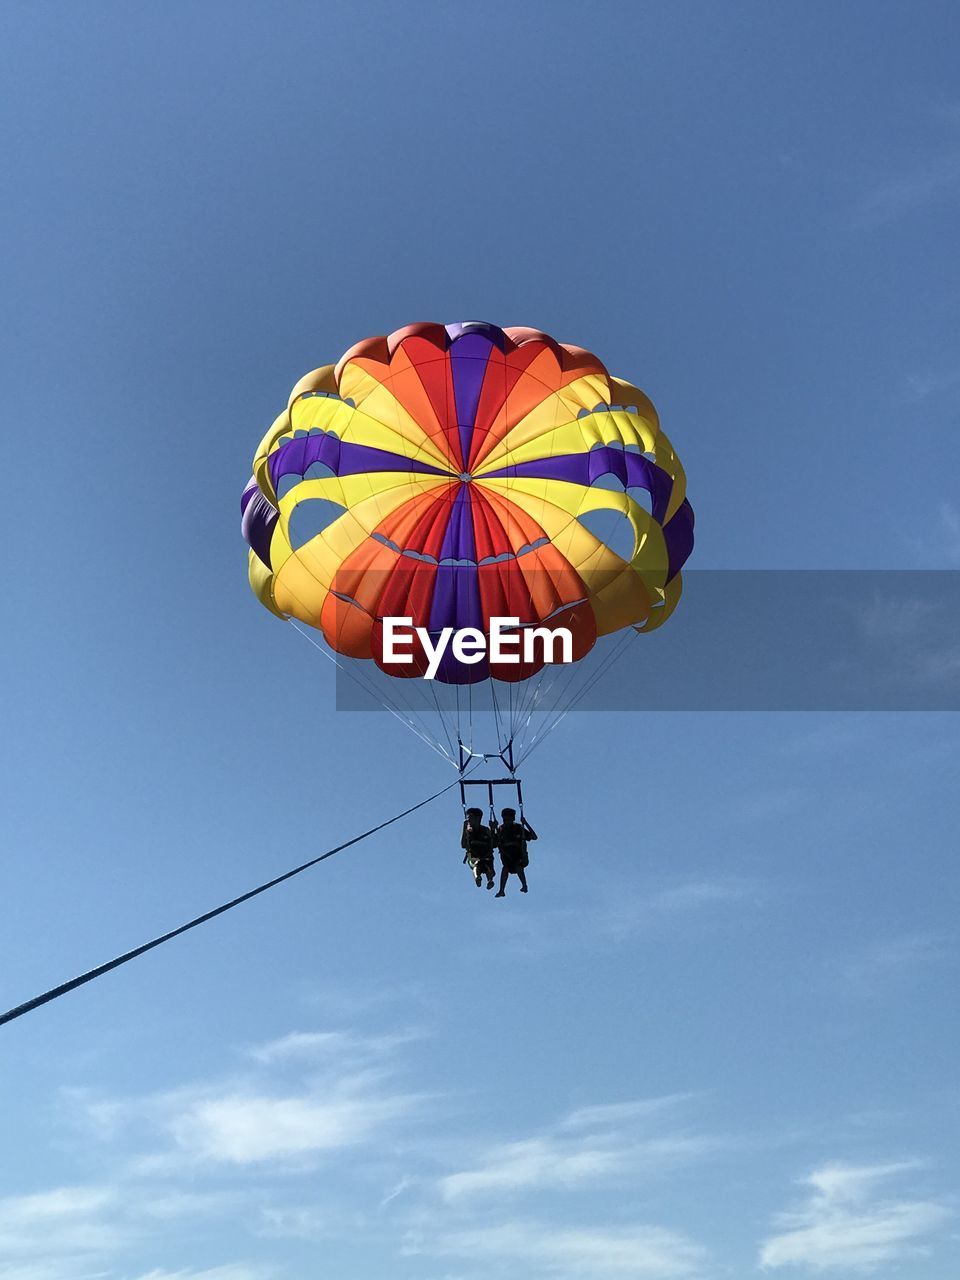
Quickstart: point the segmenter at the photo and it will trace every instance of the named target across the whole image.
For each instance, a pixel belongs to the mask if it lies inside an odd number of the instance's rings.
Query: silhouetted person
[[[478,808],[470,808],[466,812],[461,841],[461,846],[465,851],[464,862],[468,864],[476,885],[480,888],[482,877],[486,877],[488,890],[494,887],[494,840],[491,828],[483,824],[483,812]]]
[[[501,813],[502,823],[493,825],[493,840],[500,853],[501,863],[500,885],[496,897],[504,897],[507,881],[511,873],[519,877],[522,893],[528,892],[525,870],[528,864],[527,843],[538,839],[537,834],[524,817],[520,822],[516,822],[516,811],[506,807]]]

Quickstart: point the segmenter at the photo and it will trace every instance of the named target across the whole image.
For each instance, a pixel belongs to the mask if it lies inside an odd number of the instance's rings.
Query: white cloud
[[[290,1062],[335,1061],[341,1071],[348,1063],[363,1062],[388,1056],[421,1037],[420,1033],[411,1031],[379,1036],[364,1036],[342,1031],[322,1031],[318,1032],[294,1032],[249,1049],[249,1056],[262,1065],[269,1066]]]
[[[448,1175],[440,1181],[441,1194],[448,1201],[483,1193],[511,1191],[536,1187],[569,1187],[579,1182],[596,1179],[624,1169],[628,1153],[612,1148],[604,1149],[588,1145],[564,1146],[551,1139],[538,1138],[507,1144],[490,1152],[485,1162],[476,1168]]]
[[[0,1262],[0,1280],[65,1280],[64,1260],[61,1255],[59,1258],[49,1258],[42,1260],[34,1260],[10,1265]],[[101,1267],[89,1259],[85,1261],[76,1255],[69,1258],[69,1280],[104,1280],[104,1273]],[[96,1270],[89,1270],[87,1266],[96,1266]]]
[[[693,1136],[674,1135],[640,1142],[619,1142],[594,1139],[578,1143],[563,1143],[551,1138],[534,1138],[494,1148],[478,1167],[448,1175],[440,1180],[441,1195],[448,1201],[484,1194],[506,1193],[518,1190],[571,1188],[581,1183],[602,1181],[629,1174],[633,1177],[662,1170],[665,1164],[699,1158],[717,1146],[715,1139]]]
[[[651,888],[644,892],[621,894],[617,901],[598,911],[595,922],[596,929],[615,941],[621,941],[640,930],[686,918],[699,923],[716,919],[731,910],[741,910],[743,906],[759,899],[759,889],[754,883],[738,878],[697,878]]]
[[[567,948],[576,937],[617,947],[645,929],[670,927],[681,919],[697,927],[710,927],[760,903],[766,888],[759,882],[740,877],[704,877],[620,887],[615,894],[603,889],[591,900],[583,902],[577,909],[542,909],[521,918],[485,912],[480,925],[497,935],[496,947],[500,954],[513,953],[528,963],[533,955],[548,955]],[[746,809],[730,818],[746,821],[766,816],[766,807],[754,798],[743,803],[765,811],[749,814]],[[785,807],[798,807],[802,793],[792,792],[782,800],[771,801],[771,809],[778,813]]]
[[[776,1218],[777,1231],[760,1246],[760,1264],[767,1268],[798,1266],[820,1271],[835,1269],[870,1271],[883,1264],[921,1253],[936,1231],[947,1223],[953,1213],[941,1202],[929,1199],[881,1195],[886,1183],[920,1167],[913,1160],[870,1166],[856,1166],[834,1163],[815,1171],[802,1181],[809,1190],[805,1202]]]
[[[922,970],[943,958],[942,947],[933,935],[917,934],[891,938],[870,944],[840,964],[838,970],[842,984],[850,994],[860,997],[878,998],[916,976]]]
[[[714,904],[739,901],[748,895],[749,887],[742,882],[731,880],[714,880],[703,879],[689,881],[663,889],[653,897],[652,904],[655,910],[666,913],[683,912]]]
[[[0,1255],[8,1258],[17,1255],[45,1257],[56,1254],[106,1253],[119,1246],[123,1238],[119,1229],[107,1220],[105,1213],[115,1205],[116,1193],[108,1187],[79,1187],[59,1188],[35,1194],[0,1199]]]
[[[338,1150],[368,1142],[386,1126],[409,1113],[417,1106],[416,1100],[406,1096],[358,1092],[339,1089],[330,1094],[280,1097],[243,1091],[198,1100],[172,1119],[170,1129],[179,1148],[196,1159],[242,1165]]]
[[[936,199],[955,192],[960,184],[960,153],[951,150],[934,157],[907,172],[882,179],[862,198],[858,212],[858,220],[865,225],[881,225],[895,222],[928,205]]]
[[[893,602],[878,593],[869,607],[865,609],[859,620],[862,632],[870,640],[884,642],[912,640],[922,634],[937,614],[938,604],[927,598],[900,598]]]
[[[370,1237],[370,1220],[364,1211],[346,1207],[342,1202],[331,1204],[328,1192],[321,1206],[313,1204],[271,1206],[262,1209],[257,1234],[266,1238],[303,1240],[313,1242],[337,1238],[357,1240]]]
[[[477,1196],[510,1193],[520,1190],[561,1189],[662,1170],[665,1165],[699,1158],[719,1145],[717,1138],[680,1132],[647,1133],[650,1123],[682,1100],[682,1094],[666,1097],[579,1108],[562,1119],[553,1129],[536,1136],[487,1148],[472,1166],[447,1175],[439,1181],[439,1191],[447,1203]]]
[[[111,1265],[127,1251],[156,1236],[158,1225],[199,1213],[208,1219],[214,1214],[239,1211],[247,1200],[246,1194],[181,1191],[156,1194],[149,1188],[134,1184],[60,1187],[34,1194],[0,1199],[0,1280],[103,1280],[116,1275]],[[200,1280],[261,1280],[263,1274],[234,1266],[199,1272],[168,1273]],[[151,1277],[169,1275],[158,1270]]]
[[[154,1270],[139,1276],[135,1280],[265,1280],[269,1273],[261,1269],[239,1264],[230,1264],[202,1270],[180,1270],[176,1271]]]
[[[73,1235],[59,1231],[74,1252],[56,1255],[65,1265],[42,1275],[50,1251],[22,1255],[38,1273],[8,1280],[82,1280],[83,1242],[95,1239],[104,1249],[88,1253],[102,1277],[119,1278],[113,1267],[149,1247],[139,1266],[163,1264],[155,1251],[165,1232],[199,1215],[243,1236],[316,1242],[350,1237],[394,1249],[405,1224],[421,1224],[420,1251],[472,1271],[476,1256],[499,1274],[526,1273],[597,1280],[692,1275],[704,1253],[683,1236],[651,1223],[571,1223],[565,1214],[534,1222],[508,1222],[491,1233],[488,1208],[498,1197],[625,1187],[717,1149],[718,1139],[682,1130],[678,1114],[689,1094],[584,1104],[518,1141],[469,1144],[469,1133],[457,1145],[468,1157],[437,1171],[437,1144],[444,1120],[414,1132],[408,1122],[425,1118],[424,1098],[396,1087],[397,1047],[413,1038],[409,1033],[371,1037],[341,1032],[297,1031],[243,1051],[244,1069],[226,1078],[126,1099],[107,1099],[78,1091],[64,1096],[109,1146],[123,1153],[124,1181],[115,1173],[111,1187],[62,1191],[26,1201],[6,1201],[7,1229],[29,1222],[22,1234],[43,1235],[34,1225],[44,1213],[73,1220]],[[206,1270],[156,1270],[136,1280],[251,1280],[257,1273],[244,1263]],[[320,1164],[336,1173],[318,1183],[305,1177]],[[470,1245],[474,1233],[484,1241],[482,1248]]]
[[[293,1059],[324,1057],[333,1054],[341,1055],[354,1044],[354,1038],[347,1033],[336,1031],[319,1032],[293,1032],[281,1037],[250,1048],[247,1053],[257,1062],[268,1065]]]
[[[246,1208],[252,1195],[245,1191],[210,1191],[178,1190],[153,1192],[147,1187],[137,1198],[137,1212],[145,1218],[167,1221],[199,1216],[209,1219],[214,1216],[240,1212]]]
[[[943,499],[923,522],[915,527],[908,541],[920,568],[933,570],[960,567],[960,509],[954,501]]]
[[[960,368],[906,375],[906,398],[909,402],[918,403],[952,390],[960,385]]]
[[[648,1118],[664,1111],[673,1109],[697,1096],[691,1093],[678,1093],[609,1104],[595,1104],[574,1109],[561,1120],[560,1127],[564,1129],[577,1129],[608,1125],[616,1125]]]
[[[382,1209],[397,1199],[415,1185],[416,1180],[404,1174],[381,1199],[379,1203],[379,1208]]]
[[[399,1048],[419,1036],[409,1031],[372,1038],[339,1031],[293,1033],[243,1051],[249,1066],[242,1072],[217,1081],[123,1099],[102,1099],[83,1091],[64,1091],[62,1096],[83,1128],[104,1143],[135,1139],[153,1149],[133,1159],[132,1169],[141,1176],[170,1175],[187,1166],[205,1163],[240,1166],[289,1161],[360,1146],[393,1131],[398,1122],[419,1112],[423,1098],[402,1092],[390,1084]]]
[[[503,1264],[511,1273],[557,1277],[588,1277],[592,1280],[667,1280],[694,1275],[706,1261],[706,1250],[680,1234],[663,1228],[641,1224],[615,1228],[580,1228],[535,1221],[511,1221],[475,1229],[441,1232],[431,1240],[410,1236],[403,1249],[407,1255],[428,1254],[435,1256],[481,1260],[486,1264]]]

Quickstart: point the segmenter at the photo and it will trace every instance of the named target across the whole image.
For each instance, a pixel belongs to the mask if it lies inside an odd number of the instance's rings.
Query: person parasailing
[[[494,840],[492,828],[483,824],[483,814],[480,808],[470,808],[466,810],[461,840],[461,848],[465,850],[463,862],[469,866],[476,886],[480,888],[483,877],[486,877],[487,889],[493,889],[495,875],[494,854]]]
[[[500,853],[501,863],[501,871],[499,889],[495,897],[504,897],[509,876],[514,873],[520,881],[521,893],[528,893],[525,871],[529,861],[527,848],[528,842],[537,840],[538,836],[526,818],[521,815],[520,823],[516,821],[516,811],[511,808],[504,808],[501,813],[502,823],[493,823],[493,841]]]

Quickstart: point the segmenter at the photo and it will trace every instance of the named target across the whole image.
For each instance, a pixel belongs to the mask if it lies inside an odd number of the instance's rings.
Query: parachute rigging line
[[[456,766],[451,742],[449,752],[445,750],[439,738],[431,732],[415,709],[408,704],[402,709],[382,691],[377,689],[371,682],[363,678],[337,659],[333,652],[327,650],[292,618],[287,618],[288,622],[307,642],[369,695],[428,746],[450,764]],[[402,713],[405,708],[407,714]]]
[[[184,924],[105,963],[51,989],[15,1007],[0,1015],[0,1027],[109,972],[174,938],[220,915],[315,866],[319,863],[354,845],[429,804],[459,784],[457,780],[403,811],[358,835],[281,875],[199,916]]]

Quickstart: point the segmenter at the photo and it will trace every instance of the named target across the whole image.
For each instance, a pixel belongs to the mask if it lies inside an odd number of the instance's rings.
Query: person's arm
[[[522,823],[525,831],[526,839],[529,841],[534,841],[538,839],[537,834],[524,816]]]

